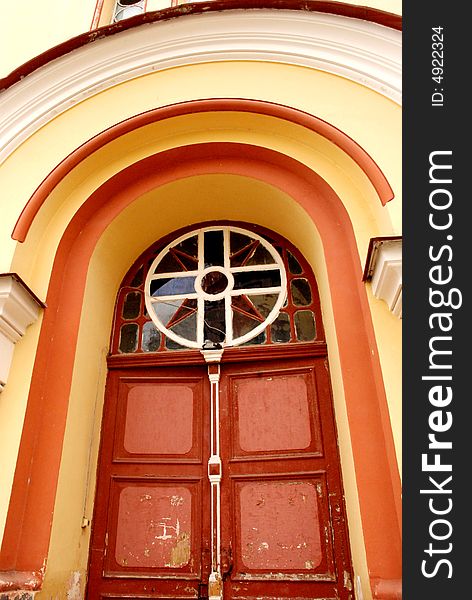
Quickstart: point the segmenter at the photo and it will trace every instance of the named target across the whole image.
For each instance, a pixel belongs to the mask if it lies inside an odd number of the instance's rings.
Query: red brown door
[[[240,600],[293,598],[352,599],[351,571],[329,379],[324,358],[221,364],[219,403],[219,429],[222,466],[220,562],[223,579],[223,598]],[[92,537],[88,591],[88,600],[128,598],[208,598],[208,579],[211,569],[212,527],[210,486],[207,463],[210,455],[210,388],[206,366],[177,368],[161,368],[112,371],[109,376],[103,425],[96,504]]]
[[[248,366],[244,365],[224,366],[221,393],[222,402],[221,431],[223,455],[222,516],[222,555],[225,597],[243,600],[250,598],[340,598],[344,600],[352,599],[351,572],[339,469],[339,462],[326,362],[323,358],[259,363]]]

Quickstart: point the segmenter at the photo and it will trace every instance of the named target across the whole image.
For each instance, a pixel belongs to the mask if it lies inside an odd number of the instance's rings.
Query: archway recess
[[[38,521],[36,514],[38,503],[46,513],[53,510],[69,396],[74,369],[75,353],[90,258],[111,223],[134,201],[171,182],[204,174],[228,174],[247,177],[264,182],[284,192],[301,206],[318,230],[322,244],[335,327],[354,458],[368,565],[373,579],[389,580],[399,578],[400,562],[398,513],[399,483],[378,357],[370,351],[376,343],[361,277],[361,268],[357,246],[349,217],[339,198],[326,182],[304,165],[277,152],[244,144],[213,143],[192,145],[158,153],[129,166],[99,187],[75,214],[63,236],[56,256],[47,299],[49,310],[45,317],[39,345],[13,493],[16,501],[12,503],[6,530],[4,545],[7,569],[40,572],[48,551],[51,524],[49,520]],[[44,414],[54,415],[53,434],[37,427]],[[371,455],[365,453],[365,423],[369,423]],[[390,553],[386,556],[383,545],[388,522]],[[385,509],[380,517],[376,508],[380,501]],[[51,351],[50,344],[52,334],[57,346]],[[74,278],[65,277],[73,271]]]

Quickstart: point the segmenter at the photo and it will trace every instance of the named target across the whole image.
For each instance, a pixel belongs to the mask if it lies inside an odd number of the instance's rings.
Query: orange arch
[[[378,195],[383,206],[394,197],[393,191],[383,172],[368,153],[356,142],[340,130],[320,118],[290,107],[263,101],[240,99],[210,99],[184,102],[152,110],[127,119],[98,134],[80,146],[56,166],[37,188],[26,204],[12,232],[12,239],[23,242],[36,215],[51,192],[63,178],[83,160],[108,143],[132,131],[151,123],[178,116],[204,112],[229,111],[250,112],[278,118],[300,125],[321,135],[339,147],[356,162],[370,180]]]
[[[166,183],[197,174],[218,173],[239,174],[264,181],[284,191],[303,206],[315,224],[323,241],[332,300],[354,459],[368,566],[373,587],[380,581],[399,580],[401,571],[400,483],[385,394],[375,340],[353,229],[346,210],[338,196],[321,177],[297,161],[272,150],[238,143],[208,143],[177,148],[148,157],[118,173],[93,193],[73,217],[62,238],[54,262],[33,374],[3,543],[0,569],[11,572],[10,581],[30,582],[31,589],[40,589],[48,550],[78,332],[88,266],[95,247],[106,227],[123,209],[144,193]]]

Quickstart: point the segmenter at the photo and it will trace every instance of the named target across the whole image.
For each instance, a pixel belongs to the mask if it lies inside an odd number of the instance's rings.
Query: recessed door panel
[[[202,409],[204,380],[187,378],[170,379],[163,377],[152,378],[122,378],[119,385],[116,433],[114,447],[114,461],[119,462],[202,462]]]
[[[252,372],[229,375],[228,389],[230,409],[232,413],[232,458],[244,460],[251,459],[262,459],[304,456],[308,453],[314,456],[321,456],[323,451],[314,377],[312,368],[304,369],[285,370],[271,369],[262,377],[260,373]]]
[[[201,554],[200,546],[202,537],[201,526],[201,482],[134,481],[130,480],[123,481],[112,480],[111,507],[108,525],[109,536],[107,554],[104,566],[106,576],[115,576],[146,575],[155,578],[165,578],[170,576],[178,578],[200,578],[200,561],[195,561],[194,557]]]

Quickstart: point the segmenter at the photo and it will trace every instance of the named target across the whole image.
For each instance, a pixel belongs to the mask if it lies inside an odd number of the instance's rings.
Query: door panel
[[[241,600],[248,598],[341,598],[345,600],[352,598],[350,579],[350,565],[345,524],[336,435],[326,362],[324,358],[258,362],[254,365],[223,365],[221,384],[221,429],[223,470],[222,489],[222,533],[223,563],[226,555],[231,557],[230,564],[223,564],[225,598]],[[340,516],[336,523],[331,517],[331,513]]]
[[[88,590],[88,598],[151,598],[167,597],[187,599],[198,597],[202,589],[201,583],[207,576],[204,569],[208,548],[209,516],[204,508],[209,502],[206,468],[208,457],[208,431],[202,427],[208,420],[208,391],[206,369],[190,367],[184,370],[171,369],[114,371],[109,374],[104,412],[102,444],[100,454],[96,504],[93,527]]]

